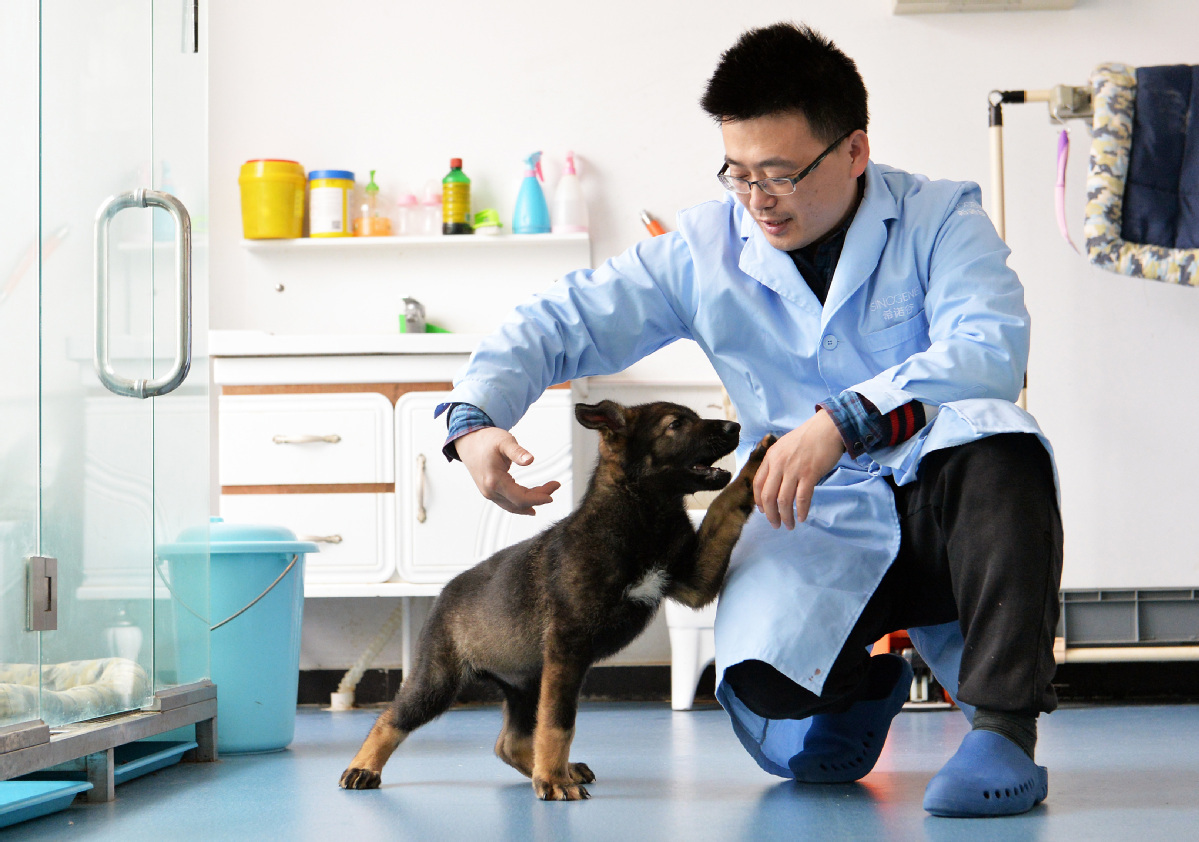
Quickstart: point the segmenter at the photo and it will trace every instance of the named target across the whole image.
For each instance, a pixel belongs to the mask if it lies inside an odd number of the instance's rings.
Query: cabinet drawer
[[[293,485],[394,482],[392,425],[394,414],[389,400],[376,392],[351,394],[222,396],[220,400],[219,436],[219,479],[222,486],[251,485]]]
[[[550,390],[535,403],[511,431],[522,445],[536,456],[532,466],[514,466],[511,473],[517,483],[532,488],[555,479],[562,484],[551,503],[537,508],[537,516],[511,515],[481,496],[462,463],[448,463],[440,451],[445,437],[444,423],[432,420],[433,407],[447,399],[449,393],[410,393],[396,403],[398,469],[397,474],[398,571],[401,579],[416,583],[442,583],[502,548],[531,537],[570,512],[572,503],[572,460],[571,435],[574,418],[569,390]]]
[[[321,552],[307,555],[305,562],[305,581],[312,583],[376,583],[388,580],[395,570],[394,533],[394,494],[244,494],[222,495],[220,502],[221,515],[229,522],[260,523],[284,526],[295,532],[299,540],[317,542]]]

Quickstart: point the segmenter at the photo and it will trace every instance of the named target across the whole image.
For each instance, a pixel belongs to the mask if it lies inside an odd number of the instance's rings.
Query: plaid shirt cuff
[[[487,414],[477,407],[467,403],[454,403],[449,405],[447,417],[448,433],[442,451],[448,461],[459,460],[454,441],[469,433],[482,429],[496,426]]]
[[[850,390],[846,391],[817,405],[829,414],[842,438],[849,454],[856,458],[876,448],[893,446],[909,439],[927,423],[924,406],[919,401],[911,401],[884,415],[867,399]]]

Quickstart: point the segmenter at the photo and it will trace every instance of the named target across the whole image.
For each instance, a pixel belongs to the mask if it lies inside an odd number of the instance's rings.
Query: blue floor
[[[872,840],[1147,840],[1199,839],[1199,705],[1066,707],[1041,720],[1038,761],[1051,769],[1049,801],[1025,815],[1009,819],[959,820],[930,818],[920,807],[925,784],[956,748],[967,727],[959,712],[904,712],[896,719],[878,767],[858,785],[801,786],[765,775],[742,750],[718,707],[673,714],[666,704],[610,703],[582,706],[572,759],[588,762],[597,775],[589,802],[541,803],[526,780],[491,754],[501,717],[496,707],[457,708],[412,736],[386,766],[382,790],[352,793],[337,789],[337,778],[376,716],[372,710],[335,714],[308,708],[299,711],[295,743],[286,752],[225,758],[216,764],[180,764],[122,785],[110,804],[75,803],[68,810],[1,831],[4,842],[19,840],[298,840],[545,840]]]

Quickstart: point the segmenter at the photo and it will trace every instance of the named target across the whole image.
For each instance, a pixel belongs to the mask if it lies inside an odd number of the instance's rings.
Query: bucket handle
[[[247,611],[263,598],[280,583],[295,566],[301,554],[293,554],[293,558],[281,574],[256,597],[241,609],[220,622],[210,627],[209,632],[214,631]],[[175,599],[190,613],[198,619],[207,624],[209,620],[198,613],[176,594],[167,578],[163,574],[158,564],[156,562],[155,569],[160,579]]]

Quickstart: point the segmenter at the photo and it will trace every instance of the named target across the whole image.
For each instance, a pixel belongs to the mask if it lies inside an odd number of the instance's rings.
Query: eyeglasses
[[[840,137],[831,144],[810,164],[793,177],[781,177],[767,178],[754,181],[731,176],[726,173],[729,163],[725,163],[717,174],[718,181],[728,190],[740,194],[749,194],[755,184],[765,193],[774,196],[790,195],[796,191],[798,183],[814,171],[819,164],[842,142],[852,134],[854,129]]]

